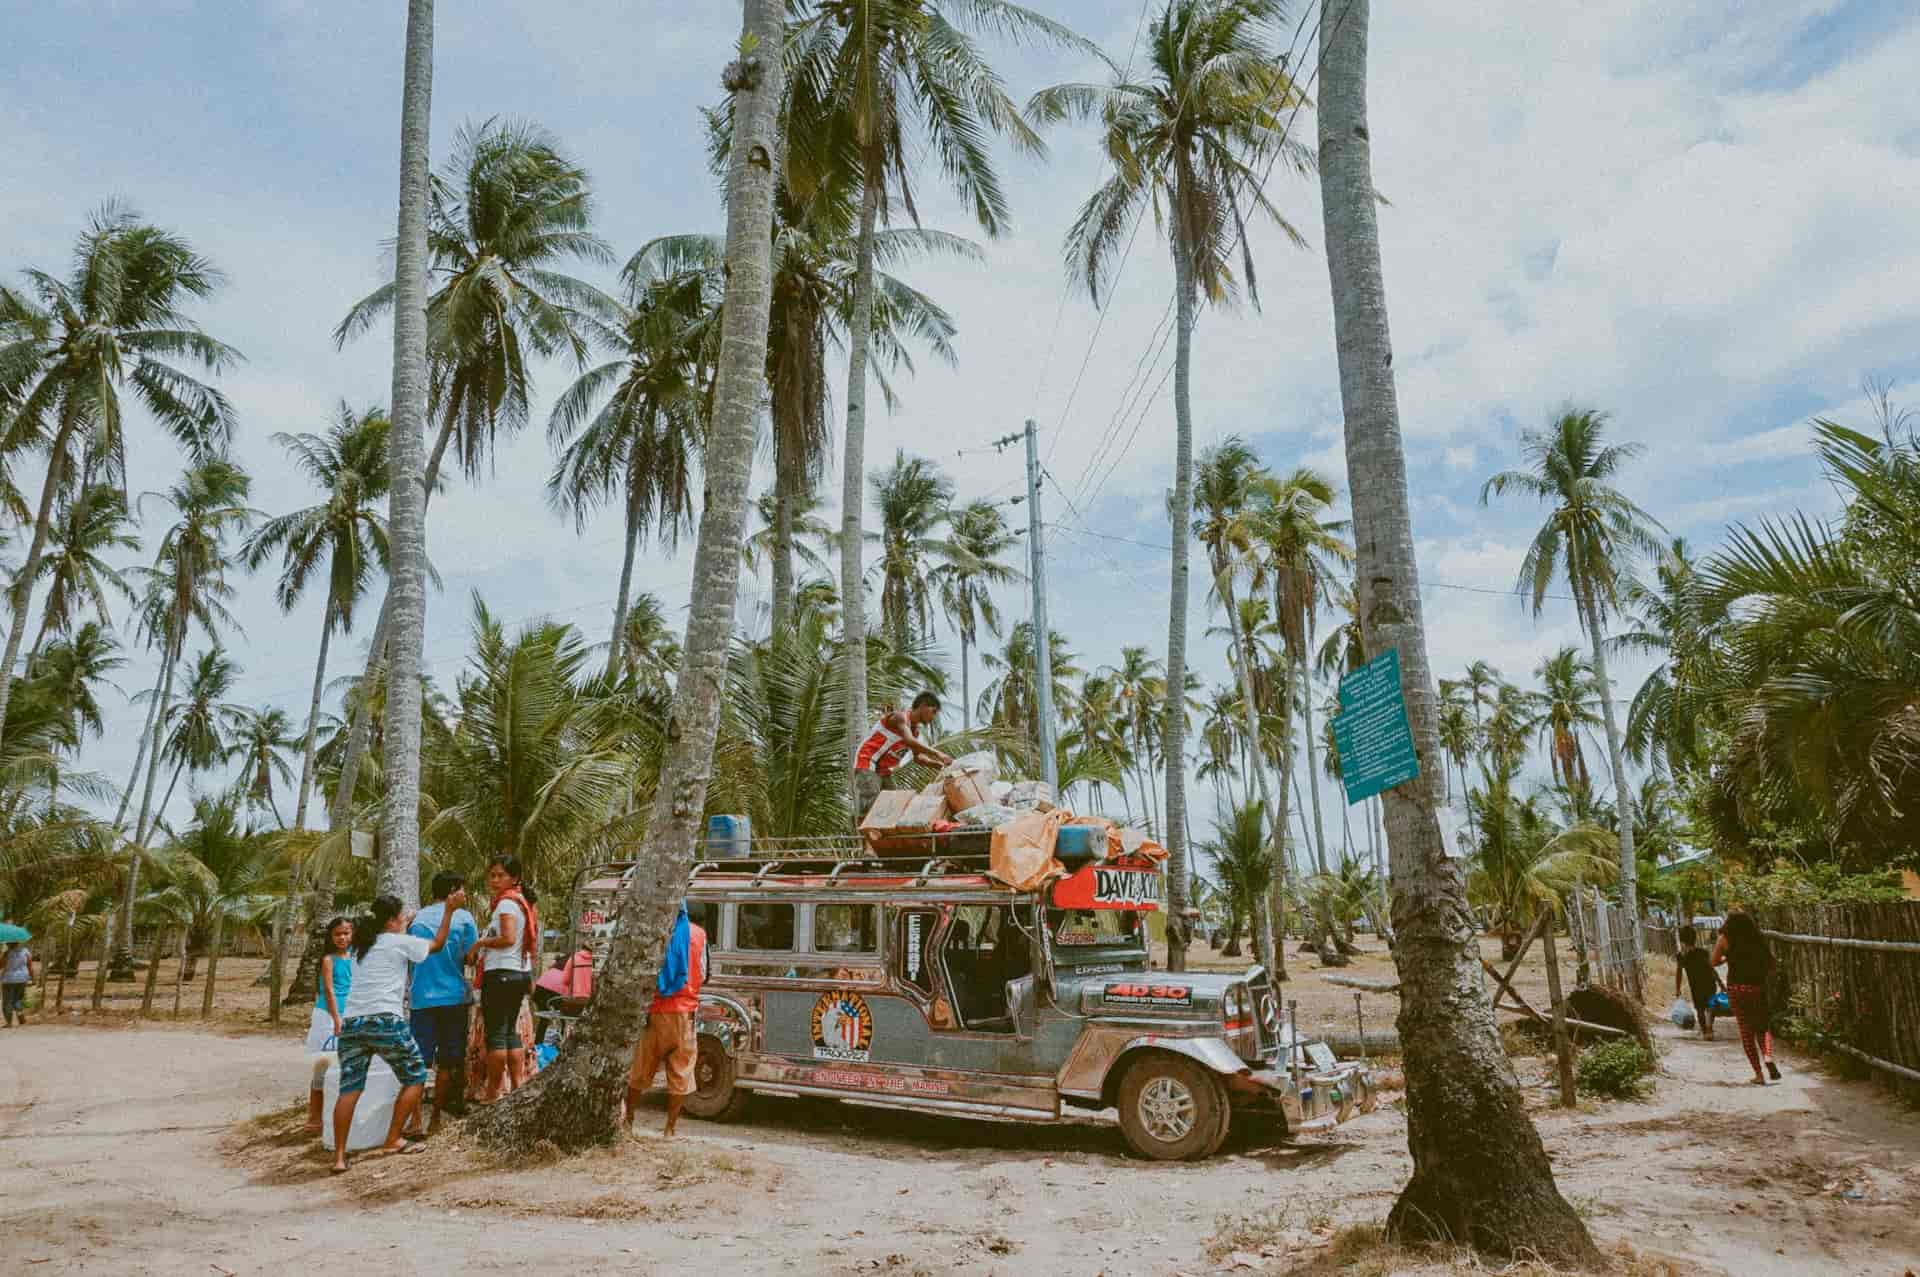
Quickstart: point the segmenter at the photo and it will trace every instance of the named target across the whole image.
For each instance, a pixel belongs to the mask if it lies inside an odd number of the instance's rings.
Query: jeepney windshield
[[[1143,948],[1140,914],[1129,910],[1072,910],[1048,909],[1048,925],[1051,938],[1056,949],[1067,950],[1095,947],[1127,947],[1137,949]]]

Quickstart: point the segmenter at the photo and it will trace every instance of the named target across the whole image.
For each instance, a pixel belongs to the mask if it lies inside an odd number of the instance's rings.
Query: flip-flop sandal
[[[428,1150],[425,1141],[404,1143],[400,1148],[394,1151],[394,1155],[408,1155],[424,1153]]]
[[[351,1168],[351,1164],[344,1166],[331,1166],[328,1172],[332,1175],[341,1175],[347,1173]]]

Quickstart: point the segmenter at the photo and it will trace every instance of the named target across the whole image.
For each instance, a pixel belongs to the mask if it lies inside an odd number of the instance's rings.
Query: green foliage
[[[1831,862],[1803,864],[1780,859],[1763,873],[1755,874],[1735,868],[1727,874],[1722,889],[1723,898],[1735,904],[1753,908],[1848,903],[1895,902],[1906,899],[1899,872],[1891,870],[1854,874],[1848,873],[1839,865]]]
[[[1656,1062],[1652,1054],[1632,1039],[1616,1039],[1591,1046],[1582,1053],[1577,1066],[1578,1089],[1588,1094],[1616,1099],[1636,1099],[1646,1095],[1652,1087],[1646,1076],[1653,1072]]]

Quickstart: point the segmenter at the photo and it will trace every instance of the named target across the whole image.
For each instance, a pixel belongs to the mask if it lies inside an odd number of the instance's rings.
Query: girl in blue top
[[[352,980],[353,967],[349,948],[354,932],[350,919],[336,917],[327,924],[328,949],[320,963],[315,1001],[306,1046],[312,1061],[307,1129],[310,1134],[321,1134],[324,1103],[324,1083],[327,1070],[336,1052],[336,1041]]]

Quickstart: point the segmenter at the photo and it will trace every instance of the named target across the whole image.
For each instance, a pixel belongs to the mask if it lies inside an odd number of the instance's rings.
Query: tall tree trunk
[[[841,562],[842,649],[847,720],[847,780],[850,803],[854,801],[852,762],[868,729],[866,622],[863,571],[864,454],[869,352],[874,296],[874,240],[884,173],[877,139],[870,139],[863,155],[863,190],[856,253],[853,311],[849,324],[849,365],[843,467]]]
[[[963,628],[960,633],[963,731],[971,732],[970,671],[970,643],[966,632]]]
[[[1307,754],[1308,774],[1306,785],[1312,808],[1315,851],[1319,870],[1323,874],[1329,872],[1324,824],[1319,787],[1317,780],[1319,772],[1318,752],[1315,737],[1311,686],[1309,681],[1304,649],[1294,657],[1300,695],[1300,710],[1303,721],[1303,735]]]
[[[49,452],[49,460],[27,556],[10,586],[12,615],[4,656],[0,661],[0,743],[4,743],[4,728],[15,675],[15,669],[31,610],[33,586],[48,538],[52,508],[64,474],[67,448],[74,426],[71,417],[57,432]]]
[[[91,1010],[97,1012],[101,1009],[109,974],[108,970],[112,938],[116,928],[114,918],[103,919],[102,930],[98,950],[95,977],[91,997]]]
[[[310,698],[309,712],[303,740],[301,769],[294,821],[295,830],[305,831],[310,792],[313,783],[318,717],[322,703],[334,615],[333,609],[330,603],[323,617],[322,633]]]
[[[525,1150],[537,1138],[571,1150],[602,1140],[614,1130],[635,1044],[641,1035],[672,920],[683,897],[703,816],[738,592],[740,559],[767,345],[771,287],[771,207],[778,143],[776,116],[782,88],[783,5],[780,0],[746,0],[742,58],[728,66],[723,82],[734,94],[735,143],[730,152],[726,290],[714,412],[706,461],[707,494],[695,551],[688,624],[656,796],[637,864],[618,908],[621,920],[592,1002],[555,1061],[527,1085],[468,1123],[482,1143]]]
[[[212,1016],[216,991],[217,972],[224,931],[224,915],[216,914],[213,922],[211,937],[207,952],[207,961],[201,1011],[201,1018],[206,1019]]]
[[[1581,605],[1582,617],[1590,639],[1594,672],[1599,685],[1611,771],[1616,793],[1622,901],[1630,929],[1630,942],[1635,961],[1630,970],[1635,993],[1640,992],[1641,976],[1639,960],[1643,952],[1642,935],[1638,905],[1637,864],[1634,846],[1635,796],[1626,773],[1611,684],[1606,663],[1604,624],[1588,587],[1575,590],[1586,597]]]
[[[379,892],[397,896],[410,908],[419,900],[419,794],[421,715],[420,669],[425,621],[424,433],[427,411],[428,271],[427,218],[434,25],[434,0],[409,0],[405,50],[399,168],[389,471],[390,603],[394,614],[388,654],[383,740],[384,799],[377,878]]]
[[[125,818],[144,768],[151,741],[154,735],[158,716],[161,682],[166,677],[167,667],[163,646],[162,664],[156,672],[148,710],[132,769],[114,818],[113,828],[116,833],[123,827]]]
[[[1191,355],[1196,296],[1188,227],[1177,210],[1170,226],[1176,281],[1176,345],[1175,382],[1176,448],[1171,510],[1169,632],[1165,671],[1167,692],[1162,744],[1163,755],[1175,762],[1166,769],[1163,838],[1168,851],[1168,967],[1177,973],[1186,969],[1188,885],[1188,851],[1185,838],[1185,675],[1190,563],[1188,546],[1192,511],[1193,431],[1191,409]]]
[[[167,809],[177,786],[178,781],[187,764],[183,758],[176,766],[170,778],[169,784],[163,795],[159,808],[154,814],[153,825],[156,830],[161,820],[161,816]]]
[[[1435,809],[1434,763],[1439,759],[1437,704],[1426,648],[1378,241],[1365,92],[1369,0],[1352,0],[1320,32],[1321,95],[1318,122],[1326,253],[1330,272],[1365,645],[1369,656],[1396,648],[1416,753],[1426,761],[1421,778],[1386,793],[1386,831],[1393,866],[1395,957],[1403,991],[1398,1019],[1408,1090],[1408,1137],[1415,1173],[1387,1219],[1389,1236],[1409,1240],[1448,1240],[1504,1257],[1521,1255],[1569,1266],[1597,1266],[1601,1259],[1581,1220],[1557,1191],[1546,1153],[1526,1112],[1480,979],[1477,945],[1459,864],[1446,855]]]
[[[145,848],[160,815],[151,806],[162,751],[161,738],[165,730],[173,681],[184,639],[185,620],[176,618],[180,623],[176,624],[165,647],[165,656],[147,762],[147,771],[121,907],[116,922],[116,940],[113,948],[109,978],[119,980],[132,979],[132,915]]]
[[[146,975],[140,1012],[141,1019],[147,1018],[151,1013],[157,988],[158,974],[165,931],[163,926],[155,925],[149,955],[149,966]]]
[[[178,1020],[181,1010],[188,955],[187,936],[187,928],[183,925],[177,929],[177,964],[173,992],[172,1018]]]
[[[775,459],[774,490],[775,502],[771,559],[771,632],[778,635],[791,625],[794,590],[793,517],[800,459],[790,456],[788,433],[777,424],[774,431]]]
[[[607,670],[607,676],[610,681],[617,675],[624,654],[633,565],[636,555],[640,514],[640,490],[636,475],[629,473],[627,481],[627,497],[624,520],[625,534],[622,569],[615,607]]]
[[[1251,643],[1243,640],[1231,577],[1216,564],[1216,581],[1228,623],[1233,665],[1240,685],[1243,728],[1250,740],[1259,740],[1259,722],[1251,670]],[[1277,829],[1286,819],[1285,795],[1276,803],[1265,765],[1256,752],[1251,768],[1255,774],[1269,834],[1269,856],[1274,862],[1275,871],[1283,880],[1287,877],[1282,850],[1284,842]],[[1284,945],[1272,946],[1272,936],[1260,937],[1259,959],[1277,981],[1287,980]],[[1279,930],[1284,934],[1284,911],[1274,914],[1281,920]],[[1283,896],[1276,903],[1284,910]]]

